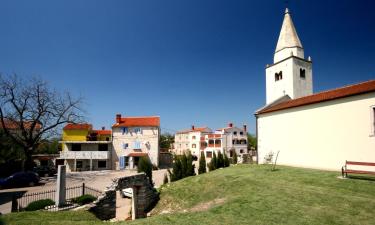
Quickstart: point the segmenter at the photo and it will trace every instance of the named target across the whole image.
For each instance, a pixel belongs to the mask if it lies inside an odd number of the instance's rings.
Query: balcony
[[[60,158],[63,159],[109,159],[110,157],[110,151],[63,151],[61,152],[60,153]]]

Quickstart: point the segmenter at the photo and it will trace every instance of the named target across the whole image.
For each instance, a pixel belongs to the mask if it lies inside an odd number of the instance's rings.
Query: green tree
[[[181,167],[181,175],[182,177],[180,178],[184,178],[187,177],[188,167],[187,158],[185,154],[184,153],[181,157],[180,155]]]
[[[191,153],[190,152],[189,150],[187,153],[186,159],[187,158],[186,176],[194,176],[195,174],[195,165],[193,163],[193,158]]]
[[[213,156],[211,161],[212,167],[214,170],[218,168],[217,165],[217,159],[215,151],[213,151]]]
[[[202,151],[201,154],[199,161],[199,166],[198,173],[201,174],[206,173],[206,161],[204,151]]]
[[[180,157],[175,156],[174,163],[173,162],[173,167],[172,167],[173,169],[171,175],[171,181],[176,181],[181,179],[182,177],[182,166],[181,162]]]
[[[249,133],[247,133],[248,145],[248,149],[252,149],[251,148],[257,149],[257,141],[255,135],[253,135]]]
[[[217,163],[217,168],[223,168],[224,166],[224,162],[223,153],[222,155],[221,151],[218,152]]]
[[[232,160],[233,158],[233,164],[237,164],[238,160],[236,151],[234,149],[233,153],[234,151],[233,155]]]
[[[174,136],[168,133],[165,133],[160,135],[160,139],[159,144],[161,149],[170,149],[172,144],[174,143]]]
[[[142,157],[141,157],[138,163],[138,172],[144,172],[147,176],[149,178],[150,184],[154,185],[153,184],[152,177],[152,164],[149,158],[150,157],[144,156]]]
[[[230,163],[229,158],[228,158],[226,153],[224,153],[224,167],[229,167]]]

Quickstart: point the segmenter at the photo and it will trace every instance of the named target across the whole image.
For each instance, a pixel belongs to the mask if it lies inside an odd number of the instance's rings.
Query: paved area
[[[121,171],[95,171],[75,172],[67,173],[66,184],[67,187],[75,186],[80,185],[83,183],[87,186],[100,190],[105,190],[105,188],[111,185],[113,179],[126,176],[129,176],[137,173],[136,171],[126,170]],[[12,195],[16,193],[20,193],[24,194],[29,193],[40,192],[50,190],[54,190],[56,183],[56,177],[50,177],[48,178],[41,178],[40,185],[33,187],[16,188],[10,189],[6,189],[0,190],[0,212],[3,214],[11,212],[11,201]],[[159,170],[153,171],[153,181],[156,187],[160,186],[162,184],[166,171],[166,169]]]

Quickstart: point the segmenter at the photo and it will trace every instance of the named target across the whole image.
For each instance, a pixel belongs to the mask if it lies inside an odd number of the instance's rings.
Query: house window
[[[241,137],[243,134],[242,130],[240,133]]]
[[[280,73],[275,73],[275,81],[277,81],[282,79],[282,71],[278,72]]]
[[[300,78],[305,79],[306,78],[305,69],[300,68]]]
[[[220,145],[221,144],[221,140],[215,140],[215,144]]]
[[[373,106],[372,109],[372,135],[375,136],[375,106]]]
[[[234,130],[233,135],[237,135],[237,132],[235,131]]]
[[[134,133],[139,134],[143,133],[142,132],[141,128],[137,127],[135,128],[134,129]]]
[[[76,161],[76,167],[77,169],[81,169],[83,166],[83,161]]]
[[[123,149],[128,149],[129,145],[128,143],[123,143]]]
[[[106,168],[107,167],[106,163],[107,164],[106,160],[99,160],[98,162],[98,166],[97,164],[98,168]]]
[[[244,152],[242,148],[240,151],[241,154]]]
[[[192,139],[195,140],[196,138],[196,136],[192,136]]]
[[[208,144],[214,144],[214,139],[213,141],[212,139],[208,141]]]
[[[212,153],[213,152],[210,151],[206,152],[206,158],[212,158]]]
[[[81,144],[72,144],[72,151],[81,151]]]
[[[133,145],[134,145],[134,149],[141,149],[141,142],[137,141],[135,141]]]
[[[108,151],[108,145],[106,144],[99,144],[98,146],[98,150],[101,151]]]
[[[196,144],[192,144],[192,148],[196,148]]]
[[[128,130],[129,132],[128,127],[122,127],[122,134],[125,135],[123,134],[128,134]]]

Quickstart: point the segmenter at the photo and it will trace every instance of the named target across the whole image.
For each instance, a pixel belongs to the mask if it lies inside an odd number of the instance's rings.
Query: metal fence
[[[55,200],[56,190],[47,190],[45,191],[32,193],[28,193],[21,195],[14,194],[12,198],[12,212],[22,211],[32,202],[45,199]],[[95,197],[99,197],[102,193],[101,191],[91,187],[86,186],[84,182],[82,185],[74,186],[65,188],[66,196],[66,206],[62,209],[67,209],[76,207],[76,205],[72,204],[72,199],[79,197],[86,194],[89,194]],[[55,211],[59,209],[55,206],[50,206],[45,209]]]

